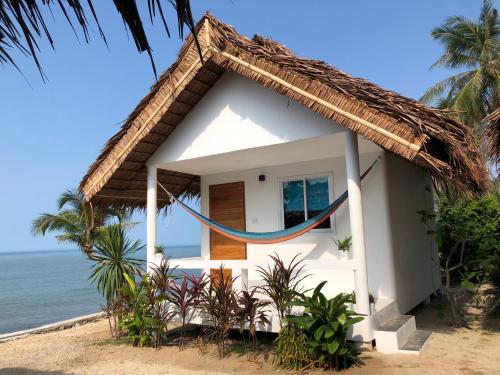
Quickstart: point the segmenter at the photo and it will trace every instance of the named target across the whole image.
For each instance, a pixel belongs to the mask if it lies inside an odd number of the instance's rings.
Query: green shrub
[[[308,338],[302,329],[291,323],[288,323],[282,327],[274,343],[274,351],[273,364],[290,369],[299,370],[311,363],[308,351],[309,342]]]
[[[438,203],[438,212],[436,226],[436,237],[440,253],[440,258],[442,262],[450,258],[449,264],[462,264],[452,278],[453,283],[460,283],[467,289],[473,289],[473,284],[492,283],[499,288],[500,284],[500,202],[497,196],[488,195],[473,199],[462,198],[450,203],[446,198],[441,198]],[[460,251],[456,251],[464,245],[463,257]]]
[[[310,275],[304,273],[304,266],[302,260],[297,260],[299,254],[292,258],[288,265],[276,254],[269,257],[273,260],[272,264],[268,264],[266,268],[259,266],[258,272],[265,283],[259,287],[262,293],[269,297],[272,302],[272,306],[276,308],[278,315],[281,328],[283,325],[283,321],[286,316],[290,314],[291,308],[291,301],[295,298],[296,294],[302,291],[301,282]]]
[[[228,277],[222,265],[217,271],[210,274],[209,279],[210,279],[209,288],[205,288],[203,292],[204,296],[199,306],[204,314],[204,318],[203,323],[206,325],[204,330],[207,338],[216,342],[218,349],[219,357],[222,358],[226,355],[226,343],[230,330],[237,326],[239,321],[238,313],[239,309],[238,301],[238,297],[234,289],[234,283],[236,278]]]
[[[359,362],[358,354],[354,349],[352,345],[347,339],[347,333],[350,327],[354,324],[361,321],[363,318],[347,308],[346,303],[352,301],[352,295],[348,294],[340,294],[333,298],[327,299],[321,291],[326,283],[326,280],[317,286],[310,297],[302,294],[294,301],[293,305],[305,307],[302,316],[291,316],[287,317],[287,321],[292,324],[303,330],[308,339],[308,351],[311,358],[324,368],[340,370],[349,367],[353,364]]]
[[[150,302],[149,296],[150,292],[149,287],[150,285],[147,281],[147,277],[144,277],[138,285],[133,278],[126,274],[124,274],[127,283],[123,289],[123,293],[128,297],[130,304],[129,313],[123,317],[119,324],[126,332],[127,338],[132,340],[134,346],[147,346],[155,342],[156,334],[158,329],[162,324],[157,317],[155,319],[154,307]]]

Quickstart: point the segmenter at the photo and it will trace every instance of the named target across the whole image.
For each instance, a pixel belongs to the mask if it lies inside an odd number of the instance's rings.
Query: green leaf
[[[320,341],[325,332],[327,328],[326,326],[322,325],[314,332],[314,338],[318,341]]]
[[[345,313],[342,313],[337,319],[340,324],[345,325],[346,321],[347,321],[347,317]]]
[[[334,331],[330,328],[327,328],[324,336],[325,338],[326,339],[327,339],[334,335]]]
[[[338,341],[333,341],[335,342],[328,343],[328,350],[329,354],[334,354],[340,345]]]

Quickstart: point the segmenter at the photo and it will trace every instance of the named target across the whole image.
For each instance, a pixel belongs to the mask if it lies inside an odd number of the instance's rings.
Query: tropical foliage
[[[154,313],[154,304],[149,297],[152,295],[151,289],[151,285],[145,276],[138,285],[135,279],[127,274],[123,274],[126,282],[122,289],[123,295],[129,300],[129,311],[120,321],[119,325],[126,331],[127,337],[132,340],[133,346],[146,346],[158,341],[155,336],[163,337],[163,325],[161,320]]]
[[[302,291],[301,282],[310,275],[304,273],[304,266],[301,260],[297,260],[299,254],[292,258],[288,265],[276,254],[270,256],[272,262],[266,267],[259,267],[258,271],[264,283],[260,288],[263,294],[267,296],[271,299],[273,305],[278,312],[281,326],[283,326],[283,321],[285,317],[291,314],[291,304],[297,293]]]
[[[451,201],[443,195],[438,199],[437,215],[431,211],[418,211],[421,221],[427,225],[429,235],[436,238],[439,250],[439,259],[433,260],[439,264],[443,279],[443,288],[449,302],[451,310],[451,323],[457,327],[468,323],[460,305],[460,301],[464,295],[463,290],[473,293],[477,292],[482,285],[490,285],[492,289],[492,309],[500,303],[500,201],[497,195],[486,195],[481,197],[471,198],[459,198]],[[462,288],[457,288],[458,284]]]
[[[273,364],[284,368],[296,370],[301,370],[310,365],[310,358],[308,350],[309,341],[304,331],[293,324],[286,324],[281,328],[275,341],[274,342],[274,351]]]
[[[33,58],[43,78],[44,74],[37,53],[40,49],[39,45],[40,39],[46,39],[54,50],[54,40],[47,25],[47,19],[54,19],[54,15],[51,5],[60,9],[60,17],[64,17],[78,39],[78,33],[74,26],[75,24],[79,26],[86,42],[90,42],[90,32],[94,22],[103,41],[107,44],[106,38],[94,6],[95,1],[65,0],[56,1],[48,0],[41,1],[27,0],[1,0],[0,5],[0,64],[10,64],[18,69],[15,60],[11,53],[13,49]],[[147,34],[143,26],[143,18],[135,0],[113,1],[117,11],[131,36],[138,51],[145,52],[149,55],[156,76],[156,71],[152,55],[152,51]],[[173,7],[176,14],[179,36],[183,38],[184,26],[193,31],[195,26],[189,0],[168,0],[166,3]],[[146,2],[151,21],[159,17],[169,38],[170,33],[163,7],[165,1],[157,0],[150,0],[141,2],[145,7]]]
[[[342,239],[333,239],[333,240],[339,251],[344,252],[348,252],[350,249],[352,245],[352,238],[353,237],[349,236]]]
[[[239,308],[237,295],[234,289],[234,283],[236,278],[227,276],[222,265],[219,269],[211,273],[210,278],[209,288],[205,290],[204,299],[201,305],[201,309],[205,317],[203,322],[206,326],[205,331],[208,338],[215,341],[218,349],[219,357],[222,358],[226,355],[226,344],[229,333],[238,323],[238,314]]]
[[[184,274],[180,282],[174,282],[170,284],[166,294],[166,300],[172,305],[173,309],[172,313],[177,314],[181,321],[181,337],[179,341],[179,348],[183,348],[185,341],[186,325],[189,324],[196,310],[201,304],[203,301],[203,293],[208,281],[204,273],[199,277]]]
[[[352,300],[352,295],[348,294],[340,294],[333,298],[327,299],[321,291],[327,281],[324,281],[315,288],[311,296],[300,294],[293,304],[304,308],[302,316],[291,316],[287,317],[287,321],[291,323],[303,331],[308,339],[308,353],[312,360],[317,362],[321,366],[327,369],[341,370],[349,367],[353,364],[358,363],[359,359],[356,351],[347,339],[347,335],[348,331],[353,324],[360,322],[363,318],[347,308],[347,304]]]
[[[498,13],[491,0],[484,0],[478,20],[474,21],[461,16],[453,16],[448,18],[444,24],[434,29],[431,34],[434,39],[440,41],[444,46],[446,52],[431,66],[458,70],[458,73],[434,85],[426,91],[421,100],[427,103],[436,104],[438,107],[452,109],[460,120],[476,129],[476,134],[481,134],[479,126],[483,118],[500,106],[500,47],[499,43],[500,33],[500,27]]]
[[[269,315],[269,311],[265,308],[270,305],[270,301],[263,301],[256,297],[257,288],[254,288],[249,291],[244,289],[240,294],[238,301],[239,307],[237,314],[240,321],[240,333],[244,335],[244,329],[247,328],[249,335],[251,347],[255,356],[255,354],[257,347],[257,326],[264,326],[270,324]]]
[[[61,242],[67,242],[75,245],[85,254],[92,259],[94,244],[101,232],[104,226],[112,222],[124,223],[128,221],[129,216],[125,211],[107,207],[94,206],[86,201],[82,193],[76,190],[67,190],[58,198],[57,205],[58,212],[55,214],[43,213],[32,222],[32,232],[36,235],[44,235],[48,232],[61,232],[55,237]]]
[[[122,225],[117,224],[103,228],[97,240],[93,257],[95,262],[92,266],[92,271],[89,278],[92,283],[96,283],[98,289],[108,301],[116,298],[126,283],[126,276],[140,275],[143,272],[141,266],[143,261],[132,256],[145,247],[139,240],[133,242],[128,238]]]

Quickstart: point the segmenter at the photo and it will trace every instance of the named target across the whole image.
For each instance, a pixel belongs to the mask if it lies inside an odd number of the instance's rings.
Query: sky
[[[30,231],[32,220],[42,212],[55,212],[57,197],[66,189],[76,187],[108,139],[114,134],[155,80],[148,57],[137,53],[133,41],[129,38],[111,0],[94,2],[109,45],[109,51],[94,28],[91,32],[91,43],[87,45],[82,38],[78,41],[61,14],[54,10],[54,21],[50,20],[48,26],[55,40],[55,51],[45,42],[41,43],[42,52],[39,56],[48,79],[46,83],[42,81],[32,60],[19,54],[14,55],[27,80],[8,65],[0,69],[0,159],[2,168],[0,188],[0,252],[63,249],[72,248],[67,244],[59,244],[53,234],[35,238]],[[192,0],[195,20],[208,10],[223,22],[233,25],[241,33],[249,37],[259,34],[281,42],[301,56],[322,60],[352,75],[364,78],[417,100],[429,86],[450,74],[445,70],[429,70],[429,66],[442,54],[442,46],[431,38],[430,31],[452,15],[462,15],[476,20],[482,0],[422,0],[416,1],[380,0],[335,1],[261,0]],[[199,225],[185,213],[174,208],[171,213],[158,222],[158,242],[168,246],[199,244]],[[169,40],[159,20],[152,26],[147,16],[146,1],[139,1],[151,42],[158,71],[164,71],[174,60],[182,42],[175,34]],[[145,240],[144,214],[137,214],[135,220],[141,222],[130,233],[131,237]],[[175,14],[168,8],[167,15],[172,30],[176,30]]]

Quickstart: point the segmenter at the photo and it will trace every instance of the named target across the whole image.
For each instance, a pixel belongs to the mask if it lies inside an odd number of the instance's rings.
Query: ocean
[[[53,251],[23,252],[0,252],[0,334],[32,328],[101,311],[101,306],[105,301],[88,279],[92,263],[79,250],[55,250]],[[178,247],[167,247],[168,256],[174,257],[200,256],[200,246],[180,246]],[[145,259],[145,251],[137,254],[136,258]]]

